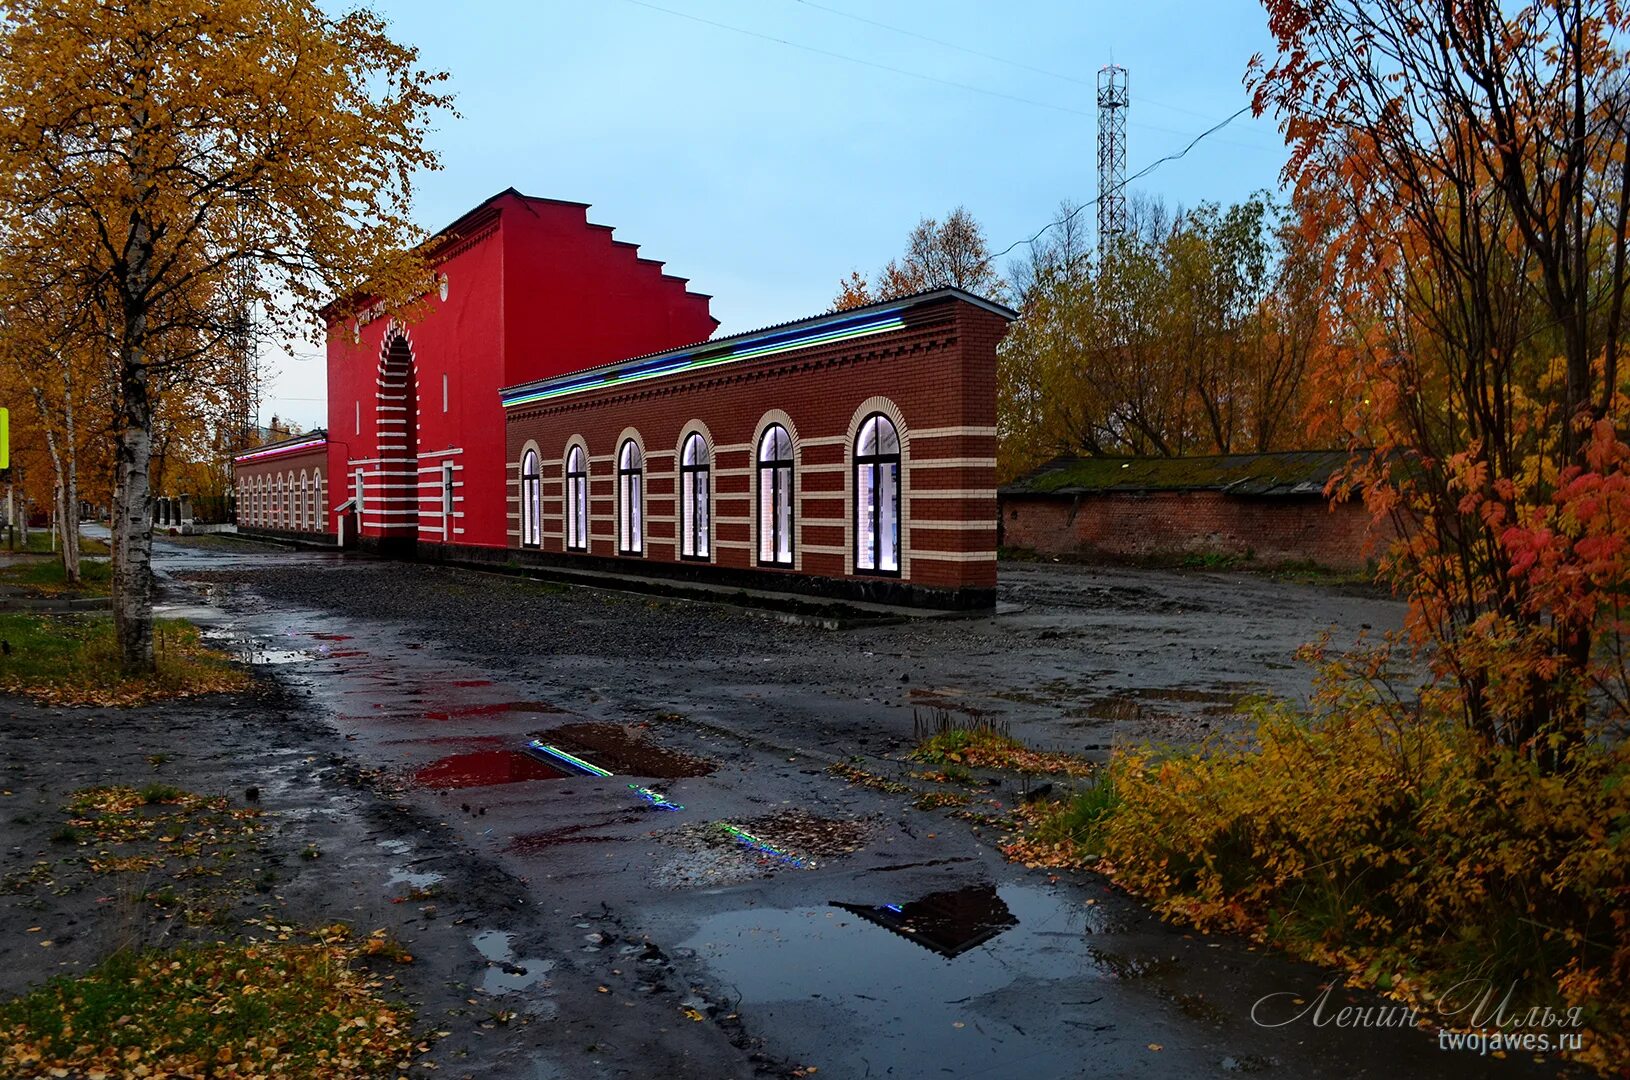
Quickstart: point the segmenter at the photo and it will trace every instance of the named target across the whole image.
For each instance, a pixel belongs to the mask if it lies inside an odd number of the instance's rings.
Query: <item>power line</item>
[[[1090,206],[1096,206],[1106,195],[1116,194],[1127,185],[1147,175],[1164,163],[1182,158],[1205,138],[1224,128],[1236,119],[1251,110],[1248,104],[1193,138],[1183,149],[1155,160],[1129,177],[1110,192],[1101,192],[1091,200],[1077,206],[1063,219],[1049,223],[1030,237],[1016,241],[1000,251],[988,256],[980,265],[986,265],[1006,255],[1018,247],[1032,245],[1042,236],[1054,228],[1069,224],[1083,210]]]
[[[1035,66],[933,37],[922,33],[816,3],[811,0],[795,0],[793,1],[828,13],[968,54],[1036,73],[1088,87],[1095,86],[1092,81]]]
[[[1095,114],[1088,111],[1005,93],[864,59],[717,21],[685,12],[672,9],[642,0],[626,0],[627,3],[731,32],[855,64],[992,97],[1091,118]]]
[[[1081,78],[980,50],[843,10],[810,0],[793,0],[793,2],[834,15],[970,55],[1096,90],[1094,79]],[[1140,94],[1140,104],[1149,105],[1206,120],[1210,120],[1210,114],[1144,97]],[[1192,133],[1134,123],[1134,126],[1145,127],[1151,130],[1186,136]],[[1233,143],[1242,146],[1251,144]]]

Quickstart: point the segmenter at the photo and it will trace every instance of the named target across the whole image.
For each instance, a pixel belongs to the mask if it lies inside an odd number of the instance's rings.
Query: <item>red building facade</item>
[[[717,584],[931,606],[987,607],[994,604],[996,567],[995,406],[996,347],[1014,313],[959,290],[946,289],[506,388],[503,393],[509,470],[509,545],[519,561],[632,575],[678,576]]]
[[[362,546],[405,550],[446,545],[505,546],[505,437],[498,405],[499,387],[707,338],[716,327],[705,296],[688,290],[686,280],[664,273],[662,263],[639,256],[637,245],[613,239],[612,228],[587,221],[587,204],[523,196],[511,189],[489,199],[435,236],[429,248],[439,287],[426,300],[428,310],[410,325],[364,313],[336,315],[328,327],[329,532],[340,531],[336,514],[355,515]]]
[[[305,535],[417,558],[684,579],[724,586],[939,606],[988,607],[995,602],[995,350],[1014,312],[958,290],[946,289],[713,341],[709,299],[586,217],[587,204],[526,197],[511,189],[489,199],[434,236],[426,247],[436,286],[406,324],[362,300],[330,306],[327,438],[258,449],[237,459],[238,525],[244,532]]]

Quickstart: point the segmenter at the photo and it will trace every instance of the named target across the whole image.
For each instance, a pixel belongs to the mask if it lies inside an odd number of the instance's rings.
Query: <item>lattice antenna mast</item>
[[[1097,206],[1098,245],[1101,253],[1113,238],[1124,233],[1127,228],[1126,200],[1124,190],[1126,171],[1126,112],[1129,105],[1128,70],[1112,63],[1100,69],[1097,80],[1098,118],[1097,144],[1099,196]]]

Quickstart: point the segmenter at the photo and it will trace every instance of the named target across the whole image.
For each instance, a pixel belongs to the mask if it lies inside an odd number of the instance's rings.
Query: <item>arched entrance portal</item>
[[[364,525],[379,535],[382,548],[400,550],[414,547],[418,530],[418,508],[417,413],[418,393],[415,360],[406,336],[398,330],[389,335],[381,360],[378,379],[377,418],[379,465],[379,497],[367,501]]]

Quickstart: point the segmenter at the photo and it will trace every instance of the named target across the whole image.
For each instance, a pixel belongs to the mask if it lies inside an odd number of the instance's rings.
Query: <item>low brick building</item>
[[[1361,568],[1381,553],[1392,532],[1376,526],[1360,501],[1331,504],[1324,491],[1331,476],[1350,460],[1346,451],[1296,452],[1176,458],[1058,458],[999,490],[1002,546],[1050,555],[1078,555],[1128,559],[1181,555],[1239,556],[1263,563],[1310,562],[1334,568]]]
[[[715,584],[932,606],[987,607],[994,605],[996,577],[995,402],[996,348],[1014,312],[959,290],[939,290],[512,386],[502,390],[509,468],[509,548],[517,562],[700,580]]]
[[[243,531],[317,539],[328,537],[327,497],[328,491],[327,465],[328,443],[326,431],[319,429],[250,450],[234,457],[238,525]]]

